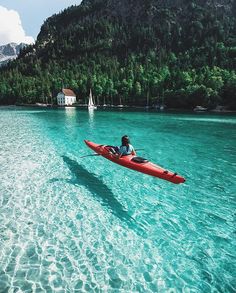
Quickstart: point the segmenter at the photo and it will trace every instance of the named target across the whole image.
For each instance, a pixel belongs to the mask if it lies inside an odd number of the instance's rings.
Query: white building
[[[57,104],[60,106],[64,106],[73,105],[71,104],[76,103],[76,96],[74,92],[72,90],[68,89],[62,89],[62,91],[58,93],[57,98]]]

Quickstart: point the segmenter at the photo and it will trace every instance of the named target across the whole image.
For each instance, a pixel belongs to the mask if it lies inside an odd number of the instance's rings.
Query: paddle
[[[91,155],[87,155],[79,157],[80,158],[82,158],[92,156],[100,156],[100,154],[89,154]]]
[[[100,154],[89,154],[91,155],[87,155],[79,157],[79,158],[83,158],[91,156],[100,156]],[[142,148],[138,149],[135,149],[135,151],[143,150],[145,149],[140,149]]]

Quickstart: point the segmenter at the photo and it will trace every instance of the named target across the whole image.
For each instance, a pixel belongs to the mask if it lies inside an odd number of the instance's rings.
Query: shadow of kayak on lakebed
[[[122,221],[126,223],[129,228],[136,232],[139,236],[145,237],[145,229],[140,225],[136,221],[125,209],[119,201],[118,201],[113,193],[105,183],[94,174],[89,172],[82,166],[76,161],[64,155],[62,157],[65,163],[66,163],[74,178],[65,181],[71,184],[78,186],[79,185],[86,187],[96,199],[100,202],[102,206],[106,207],[110,210],[112,214]],[[52,182],[60,179],[55,179],[50,181]]]

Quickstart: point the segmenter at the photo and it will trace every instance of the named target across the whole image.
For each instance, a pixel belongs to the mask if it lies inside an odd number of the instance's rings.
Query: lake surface
[[[92,112],[70,108],[66,109],[13,108],[1,107],[0,112],[0,292],[225,292],[236,292],[235,273],[236,249],[235,225],[236,195],[236,115],[181,114],[99,110]],[[178,185],[124,168],[100,157],[79,158],[93,152],[85,146],[83,140],[88,139],[95,142],[120,145],[120,137],[128,133],[135,148],[143,148],[138,154],[170,170],[177,172],[186,178],[186,183]]]

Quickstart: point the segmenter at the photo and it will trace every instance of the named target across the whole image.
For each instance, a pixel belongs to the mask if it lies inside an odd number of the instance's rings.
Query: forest
[[[119,104],[141,106],[165,104],[168,108],[191,109],[198,105],[213,109],[220,104],[230,110],[236,110],[236,1],[188,1],[184,0],[174,1],[134,0],[85,0],[78,6],[71,6],[60,13],[52,16],[45,21],[35,43],[22,49],[17,59],[0,68],[0,104],[12,104],[44,102],[51,102],[56,103],[56,95],[63,87],[72,89],[76,93],[78,102],[85,103],[91,88],[98,104]]]

